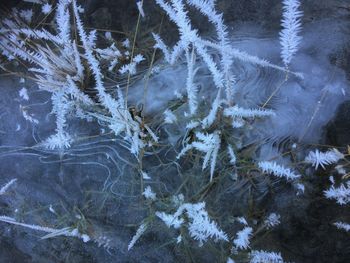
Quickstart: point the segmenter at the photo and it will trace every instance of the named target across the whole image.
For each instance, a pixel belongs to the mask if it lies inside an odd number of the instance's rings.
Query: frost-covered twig
[[[130,242],[128,246],[128,250],[131,250],[134,246],[135,244],[146,230],[147,230],[147,225],[146,223],[142,223],[137,230],[135,234]]]

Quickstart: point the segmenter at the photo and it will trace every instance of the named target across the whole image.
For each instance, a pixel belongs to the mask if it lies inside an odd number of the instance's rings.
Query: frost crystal
[[[175,121],[176,123],[177,118],[173,112],[168,109],[166,111],[165,109],[164,115],[165,119],[164,117],[164,122],[170,124],[174,123]]]
[[[228,151],[230,158],[230,162],[233,166],[236,162],[236,156],[233,149],[231,145],[228,146]]]
[[[333,224],[338,228],[338,229],[343,230],[347,232],[350,232],[350,224],[342,222],[337,222]]]
[[[52,8],[53,7],[49,4],[47,3],[43,5],[42,8],[42,13],[45,14],[49,14],[51,12]]]
[[[347,204],[350,202],[350,181],[347,181],[346,184],[340,184],[340,186],[339,187],[335,187],[333,184],[328,190],[324,191],[326,198],[330,199],[334,199],[336,200],[338,204],[342,205]]]
[[[174,215],[170,214],[167,214],[163,212],[156,212],[156,216],[160,218],[169,228],[172,227],[173,227],[176,229],[180,228],[184,221],[182,218],[179,218],[176,213]]]
[[[28,101],[29,99],[28,93],[26,88],[24,86],[19,92],[19,96],[24,100]]]
[[[301,176],[296,174],[289,169],[277,164],[278,163],[266,161],[263,161],[258,163],[259,168],[265,173],[271,173],[278,177],[283,177],[287,179],[288,180],[293,180],[298,178]]]
[[[245,218],[243,217],[238,217],[236,220],[240,223],[246,226],[248,226],[248,224]]]
[[[339,160],[344,158],[344,155],[337,150],[338,149],[333,148],[333,149],[326,152],[321,152],[317,149],[313,152],[311,151],[305,159],[306,162],[312,164],[317,170],[318,166],[320,166],[324,169],[325,169],[324,165],[328,165],[333,163],[337,163]]]
[[[195,204],[187,203],[181,205],[173,215],[164,213],[156,212],[156,215],[169,227],[174,226],[172,227],[177,228],[186,223],[182,217],[186,216],[188,218],[187,227],[189,231],[190,236],[195,240],[199,241],[199,245],[202,246],[203,242],[207,241],[209,237],[210,238],[214,238],[214,240],[223,240],[228,241],[228,237],[223,231],[219,229],[216,223],[210,220],[209,216],[205,209],[205,202]]]
[[[147,186],[144,191],[143,194],[146,199],[149,199],[153,201],[156,200],[156,195],[152,190],[150,186]]]
[[[280,253],[271,252],[267,252],[262,250],[261,251],[253,250],[250,254],[250,263],[282,263],[284,262]]]
[[[196,141],[190,144],[183,148],[181,152],[178,154],[177,159],[178,159],[185,154],[185,153],[193,148],[206,154],[205,155],[203,162],[202,169],[203,170],[207,167],[209,160],[210,162],[210,181],[212,180],[215,168],[217,155],[219,150],[221,141],[220,138],[219,133],[220,132],[216,131],[214,133],[210,134],[205,134],[200,132],[196,132],[196,137],[201,141]]]
[[[137,2],[137,7],[140,14],[144,19],[145,15],[143,8],[143,1],[142,0]]]
[[[250,227],[245,227],[245,228],[237,233],[237,237],[235,238],[233,242],[236,248],[239,249],[246,249],[248,248],[250,243],[250,239],[252,235],[253,229]]]
[[[271,213],[268,217],[264,222],[267,227],[267,228],[271,228],[280,224],[280,215],[279,215],[275,213]]]
[[[33,11],[30,9],[26,10],[21,10],[19,14],[27,23],[30,23],[32,19],[33,15]]]

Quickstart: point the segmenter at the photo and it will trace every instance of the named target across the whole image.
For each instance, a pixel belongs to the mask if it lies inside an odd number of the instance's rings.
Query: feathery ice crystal
[[[195,204],[187,203],[181,205],[174,214],[167,214],[163,212],[157,212],[156,215],[169,227],[179,228],[181,225],[185,224],[184,215],[186,215],[188,219],[187,226],[190,236],[195,240],[199,241],[200,246],[210,238],[214,238],[214,240],[221,240],[228,241],[228,236],[221,230],[219,228],[215,222],[211,221],[208,214],[205,209],[205,202]]]
[[[247,226],[242,230],[237,233],[237,237],[235,238],[233,242],[234,244],[237,249],[246,249],[249,247],[250,241],[251,235],[252,237],[253,230],[252,228]]]
[[[327,190],[324,191],[326,198],[330,199],[334,199],[336,200],[338,204],[343,205],[350,203],[350,181],[347,181],[345,184],[341,183],[339,187],[335,187],[334,184]]]
[[[312,150],[305,159],[305,162],[312,164],[315,168],[316,169],[320,166],[324,169],[325,169],[325,165],[336,163],[340,160],[344,158],[344,155],[337,150],[338,149],[333,148],[333,149],[326,152],[321,152],[317,149],[313,152]]]

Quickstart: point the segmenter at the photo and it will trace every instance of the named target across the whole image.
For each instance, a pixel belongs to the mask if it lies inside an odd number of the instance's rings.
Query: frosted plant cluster
[[[289,159],[280,154],[276,160],[262,154],[258,157],[246,147],[242,147],[241,138],[253,129],[253,123],[276,117],[275,111],[266,107],[274,92],[265,104],[247,108],[239,98],[235,65],[241,63],[256,67],[269,68],[275,74],[284,75],[284,84],[289,78],[304,79],[303,73],[291,71],[292,61],[301,46],[302,12],[299,0],[282,0],[281,31],[279,35],[282,67],[232,46],[222,14],[216,11],[216,0],[153,0],[178,29],[179,37],[173,46],[168,45],[160,33],[153,32],[150,37],[155,41],[152,62],[146,54],[135,50],[136,32],[134,42],[114,40],[111,32],[106,32],[103,36],[108,45],[100,47],[101,34],[96,30],[88,31],[83,18],[84,10],[76,0],[60,0],[56,3],[39,0],[26,0],[39,6],[42,14],[53,17],[54,26],[49,29],[29,26],[33,18],[33,10],[13,10],[13,17],[20,17],[21,21],[2,19],[0,32],[1,54],[10,61],[20,61],[26,65],[40,91],[49,93],[51,102],[51,112],[55,117],[55,131],[32,147],[54,155],[58,154],[61,160],[84,156],[83,148],[94,143],[81,143],[83,135],[71,132],[71,123],[77,119],[97,125],[103,138],[112,137],[108,142],[118,143],[118,150],[109,145],[103,145],[117,155],[119,161],[127,164],[135,170],[141,191],[138,197],[134,197],[133,187],[114,190],[114,185],[122,185],[128,171],[118,166],[118,179],[112,182],[108,181],[115,175],[109,171],[102,192],[120,198],[133,198],[132,204],[143,203],[142,220],[136,224],[134,234],[126,246],[128,251],[135,251],[149,232],[163,228],[177,233],[169,243],[188,248],[191,240],[199,247],[205,246],[212,241],[219,242],[222,250],[219,254],[231,263],[244,256],[250,263],[284,263],[280,252],[263,251],[253,242],[261,237],[260,232],[274,231],[274,227],[283,223],[283,216],[273,212],[255,219],[230,215],[224,218],[218,215],[218,198],[206,198],[218,192],[237,192],[226,188],[228,184],[237,185],[245,180],[258,189],[255,179],[270,179],[273,185],[280,181],[266,176],[270,174],[278,178],[284,178],[295,186],[298,195],[304,193],[303,176],[298,165],[310,165],[316,169],[337,163],[347,157],[335,148],[324,152],[319,150],[311,151],[303,161],[299,156]],[[133,80],[146,79],[146,87],[150,77],[161,73],[164,67],[174,68],[185,63],[186,71],[183,93],[178,96],[175,104],[170,103],[155,116],[148,116],[138,108],[140,101],[131,103],[135,88]],[[111,239],[103,235],[98,235],[86,225],[85,218],[76,214],[74,226],[55,228],[26,223],[16,217],[0,216],[2,222],[46,233],[44,239],[62,236],[79,238],[85,243],[91,241],[109,250],[113,247]],[[325,197],[343,205],[350,203],[350,182],[336,184],[333,179],[330,188],[324,191]],[[215,29],[215,37],[204,37],[192,23],[191,16],[193,9],[200,13]],[[139,11],[138,23],[147,17],[147,1],[137,1],[135,7]],[[21,106],[22,116],[33,125],[40,125],[40,120],[28,112],[27,108]],[[0,188],[0,196],[5,196],[19,182],[15,178]],[[24,87],[18,93],[23,103],[31,100],[31,91]],[[338,228],[349,232],[349,224],[340,221],[333,224]],[[166,169],[172,165],[176,168],[178,178],[171,178]],[[164,58],[160,60],[159,67],[154,65],[156,50],[160,50]],[[170,136],[180,130],[179,138],[170,143]],[[181,180],[176,190],[168,179]],[[112,211],[125,215],[126,205],[121,202],[123,211]],[[108,161],[117,163],[109,153],[105,153]],[[94,160],[83,164],[98,163],[103,169],[107,166]],[[201,85],[203,74],[210,85]],[[58,214],[51,204],[48,210],[54,215]],[[213,95],[213,99],[201,96],[204,92]],[[154,159],[160,161],[158,166],[151,165]],[[293,169],[286,167],[292,162],[296,163]],[[147,73],[138,70],[149,66]],[[210,86],[213,90],[202,90]],[[238,221],[240,228],[234,227]],[[343,174],[346,181],[346,169]],[[227,181],[228,176],[234,180]]]

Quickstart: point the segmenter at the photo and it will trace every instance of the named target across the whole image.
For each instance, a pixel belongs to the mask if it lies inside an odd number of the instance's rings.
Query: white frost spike
[[[156,195],[152,190],[150,186],[147,186],[144,191],[143,194],[146,199],[149,199],[153,201],[156,200]]]
[[[150,180],[151,178],[146,172],[142,171],[141,172],[142,178],[145,180]]]
[[[175,121],[176,123],[177,118],[173,112],[171,110],[167,109],[166,111],[165,109],[164,115],[165,119],[164,117],[164,122],[170,124],[174,123]]]
[[[1,187],[0,191],[0,195],[1,195],[5,194],[8,189],[18,180],[16,178],[11,180],[3,186]]]
[[[342,222],[337,222],[333,224],[338,228],[338,229],[343,230],[347,232],[350,232],[350,224]]]
[[[176,240],[177,240],[176,243],[178,244],[182,241],[182,237],[183,236],[179,235]]]
[[[252,250],[250,254],[250,263],[282,263],[284,262],[282,257],[280,253],[270,252],[265,251],[261,250],[262,251]]]
[[[334,187],[334,185],[331,186],[328,190],[324,191],[326,198],[330,199],[334,199],[336,200],[338,204],[342,205],[347,204],[350,202],[350,181],[347,181],[346,184],[342,184],[338,187]]]
[[[252,235],[253,229],[250,227],[245,227],[245,228],[237,233],[237,237],[235,238],[233,242],[236,248],[239,249],[246,249],[248,248],[250,243],[250,239]]]
[[[278,163],[266,161],[262,161],[258,163],[259,168],[265,173],[271,173],[278,177],[283,177],[287,179],[288,180],[293,180],[298,178],[301,176],[296,174],[289,169],[277,164]]]
[[[130,242],[128,246],[128,251],[132,249],[135,244],[142,235],[147,229],[147,224],[144,223],[140,225],[135,234]]]
[[[315,168],[316,169],[320,166],[324,169],[325,169],[324,165],[328,165],[333,163],[337,163],[339,160],[344,158],[344,155],[337,150],[338,149],[333,148],[333,149],[326,152],[321,152],[317,149],[313,152],[311,151],[305,159],[305,162],[312,164]]]
[[[143,8],[143,0],[141,0],[137,2],[137,7],[140,14],[144,19],[145,15]]]
[[[300,18],[302,16],[302,12],[298,10],[300,6],[300,2],[297,0],[283,0],[283,17],[281,23],[283,28],[280,34],[280,43],[282,47],[281,56],[284,63],[287,68],[298,49],[302,38],[298,35],[301,29],[301,25]]]

